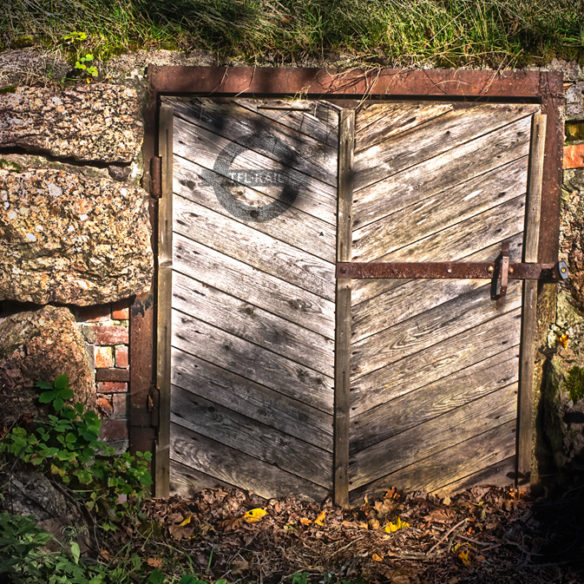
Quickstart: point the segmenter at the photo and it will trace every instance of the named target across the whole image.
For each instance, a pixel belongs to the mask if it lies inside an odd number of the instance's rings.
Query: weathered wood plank
[[[502,462],[513,456],[515,451],[516,427],[516,421],[511,421],[466,441],[446,449],[441,452],[398,471],[385,476],[354,491],[350,495],[352,504],[361,500],[365,492],[374,492],[386,489],[393,486],[409,491],[421,490],[429,492],[435,491],[457,480]]]
[[[283,100],[273,99],[249,99],[237,98],[233,101],[240,106],[248,109],[278,123],[286,126],[336,149],[338,145],[338,137],[339,115],[338,107],[325,101],[287,99]]]
[[[172,352],[172,383],[197,395],[240,413],[246,417],[277,428],[284,432],[329,452],[333,452],[333,415],[324,412],[229,371],[173,347]]]
[[[351,398],[351,415],[356,416],[389,400],[394,399],[417,388],[437,380],[501,352],[506,348],[518,344],[521,310],[517,309],[457,335],[444,342],[431,346],[421,353],[414,354],[393,364],[386,368],[380,368],[352,383]]]
[[[350,490],[354,489],[374,481],[381,477],[437,454],[443,450],[508,422],[516,420],[518,384],[512,384],[433,419],[373,445],[354,454],[350,461]]]
[[[173,307],[243,339],[254,343],[287,358],[306,366],[332,378],[334,374],[334,343],[323,336],[301,327],[248,302],[238,299],[215,288],[174,271],[172,284],[173,296]]]
[[[256,420],[252,420],[236,412],[173,385],[171,408],[171,422],[236,450],[242,450],[248,455],[317,484],[328,489],[332,489],[332,454],[287,434],[271,426],[264,425]]]
[[[170,329],[172,264],[172,182],[173,109],[162,103],[159,114],[158,154],[161,158],[161,197],[158,203],[158,236],[157,240],[158,256],[157,306],[156,341],[156,383],[159,389],[160,400],[159,407],[159,423],[154,464],[154,484],[156,497],[168,497],[169,491],[170,461],[169,457],[170,445],[170,378],[171,372],[170,341],[171,333]]]
[[[377,221],[355,231],[353,236],[356,248],[356,258],[360,257],[359,250],[367,249],[366,255],[384,255],[416,242],[446,228],[459,225],[464,221],[496,207],[509,200],[525,195],[527,184],[527,156],[478,177],[455,186],[447,191],[409,206],[391,214],[391,208],[388,204],[389,216],[384,220]],[[451,250],[438,250],[445,254]]]
[[[462,491],[477,485],[487,486],[504,487],[513,485],[516,472],[516,456],[511,456],[503,460],[444,486],[432,492],[441,496]]]
[[[335,227],[319,218],[321,213],[329,213],[332,203],[327,204],[326,210],[321,202],[316,207],[305,197],[300,197],[287,211],[266,222],[254,222],[250,225],[257,230],[330,262],[335,262]],[[237,219],[218,203],[215,191],[200,175],[201,167],[187,160],[177,157],[174,176],[174,192],[183,197],[218,212],[231,219]],[[228,182],[237,187],[238,200],[249,206],[257,205],[261,207],[274,202],[275,198],[224,179],[223,186]]]
[[[351,430],[350,453],[353,454],[365,448],[446,413],[455,408],[461,407],[478,398],[509,385],[517,383],[519,368],[519,346],[513,346],[500,353],[410,392],[351,418]]]
[[[392,363],[477,326],[489,320],[521,307],[522,303],[522,287],[520,281],[511,281],[505,301],[501,307],[491,299],[490,283],[470,293],[456,297],[408,320],[373,334],[360,330],[358,333],[362,340],[351,344],[351,371],[353,383],[361,376],[381,367],[386,367]],[[428,282],[427,294],[431,296],[432,282]]]
[[[524,284],[524,307],[522,329],[522,341],[518,431],[517,463],[519,476],[524,479],[530,476],[534,448],[533,439],[533,430],[535,423],[534,408],[533,384],[537,319],[537,306],[538,286],[537,282],[527,281]],[[544,168],[546,127],[547,115],[534,116],[529,175],[529,188],[527,204],[524,258],[526,262],[537,262],[539,257],[538,250],[541,214],[543,168]]]
[[[354,227],[362,227],[367,224],[380,219],[387,214],[388,193],[391,193],[392,211],[397,211],[419,200],[421,196],[429,198],[462,182],[527,155],[529,150],[530,118],[524,118],[496,131],[469,142],[465,143],[384,180],[381,180],[354,193],[353,204]],[[359,181],[359,173],[356,173],[355,180]]]
[[[443,115],[453,110],[453,105],[445,103],[401,103],[392,103],[367,104],[357,111],[356,122],[356,136],[357,140],[355,150],[358,153],[387,139],[409,131],[429,120]]]
[[[171,436],[171,460],[193,468],[198,471],[210,474],[221,481],[255,493],[265,498],[288,496],[296,496],[301,493],[305,496],[320,500],[326,497],[328,490],[269,464],[265,463],[238,450],[232,449],[179,426],[173,425]]]
[[[203,489],[219,487],[232,487],[236,486],[221,481],[216,478],[201,472],[175,461],[171,461],[170,468],[170,496],[175,495],[186,498],[192,498]]]
[[[234,103],[218,103],[206,98],[192,97],[187,104],[184,100],[174,98],[172,103],[176,116],[188,123],[204,129],[251,150],[283,163],[287,166],[324,182],[332,186],[336,186],[337,162],[337,148],[316,141],[312,137],[280,124],[274,122]]]
[[[444,115],[419,124],[409,133],[391,137],[355,154],[355,187],[357,191],[362,188],[421,163],[426,160],[454,150],[464,143],[475,141],[482,137],[490,136],[506,126],[531,115],[540,109],[538,105],[526,104],[480,104],[473,107],[452,110]]]
[[[174,228],[175,232],[212,248],[224,254],[241,261],[328,300],[333,301],[335,293],[335,280],[334,265],[257,231],[248,226],[226,218],[219,214],[175,194],[174,201]]]
[[[336,201],[336,186],[332,186],[304,173],[295,170],[286,165],[283,161],[277,161],[247,149],[243,149],[234,159],[227,169],[223,169],[221,161],[223,157],[217,160],[221,153],[227,149],[237,150],[229,140],[225,139],[203,129],[185,124],[175,124],[174,149],[174,154],[192,160],[209,171],[226,178],[230,178],[229,171],[244,170],[253,170],[272,171],[278,178],[278,183],[286,186],[297,193],[297,197],[308,197],[312,200],[326,203],[331,200]],[[323,219],[331,222],[331,217],[323,217]],[[208,180],[213,184],[214,180],[211,175]],[[237,179],[241,182],[238,172]],[[334,214],[332,218],[334,224]]]
[[[384,253],[383,242],[353,242],[353,260],[360,261],[450,261],[452,257],[460,256],[466,250],[479,250],[500,243],[522,232],[524,223],[525,196],[522,195],[486,211],[408,245],[389,253]],[[476,261],[489,261],[495,259],[485,254],[475,253]]]
[[[376,280],[354,280],[353,285],[353,306],[369,303],[368,310],[372,310],[376,316],[383,318],[390,310],[394,315],[384,322],[396,322],[401,314],[405,318],[423,311],[425,307],[411,304],[406,302],[401,304],[399,310],[394,312],[392,298],[397,288],[406,287],[406,290],[400,290],[399,297],[407,297],[407,294],[417,294],[418,302],[425,297],[418,292],[427,286],[428,280],[397,280],[391,281],[380,279]],[[501,242],[497,242],[489,247],[478,250],[461,250],[456,254],[449,255],[449,260],[456,261],[485,261],[492,261],[499,255],[501,248]],[[520,259],[523,239],[523,233],[519,233],[506,240],[510,243],[510,257]],[[434,294],[440,294],[443,286],[447,291],[450,285],[445,281],[436,280],[432,283]],[[485,280],[467,280],[468,287],[466,292],[484,284]],[[452,295],[458,293],[456,287],[460,285],[467,286],[461,281],[451,281],[455,287],[452,291]],[[366,315],[365,307],[359,307],[359,318]],[[429,303],[434,300],[430,297],[426,296]],[[454,297],[447,294],[444,299]]]
[[[207,324],[183,313],[173,310],[172,325],[173,334],[172,339],[173,346],[270,388],[329,413],[333,412],[333,384],[332,379],[274,353]]]
[[[174,269],[200,281],[256,305],[260,305],[267,310],[297,324],[322,335],[327,339],[334,340],[335,312],[334,303],[270,275],[244,263],[175,233],[173,265]]]
[[[343,507],[348,507],[348,489],[350,378],[351,308],[351,280],[338,279],[336,289],[335,392],[335,445],[334,468],[334,502]],[[337,261],[350,261],[352,236],[351,213],[354,138],[355,132],[355,112],[344,110],[340,114],[339,159],[339,192],[337,234]]]

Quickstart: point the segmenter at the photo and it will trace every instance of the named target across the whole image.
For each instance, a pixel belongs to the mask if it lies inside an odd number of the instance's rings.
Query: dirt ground
[[[404,495],[392,488],[379,499],[366,501],[350,510],[342,510],[328,501],[321,504],[293,499],[263,500],[234,489],[204,490],[193,499],[154,500],[147,503],[147,514],[158,527],[158,540],[166,543],[149,548],[148,564],[162,567],[168,554],[188,556],[198,574],[211,581],[222,578],[230,582],[256,582],[264,584],[290,582],[294,584],[348,582],[411,584],[584,583],[584,488],[583,484],[562,490],[561,495],[538,499],[516,490],[476,487],[455,496],[442,498],[418,493]]]

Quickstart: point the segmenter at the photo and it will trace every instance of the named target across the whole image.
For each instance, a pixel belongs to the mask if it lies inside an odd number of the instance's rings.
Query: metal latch
[[[509,260],[509,243],[505,241],[502,245],[500,254],[495,262],[491,287],[491,295],[492,299],[497,301],[497,306],[502,306],[504,302],[507,290],[509,278],[510,261]]]

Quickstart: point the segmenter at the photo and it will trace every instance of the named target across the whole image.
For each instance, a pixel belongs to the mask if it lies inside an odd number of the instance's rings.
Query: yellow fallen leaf
[[[395,523],[391,522],[390,522],[385,526],[384,531],[387,533],[393,533],[401,529],[408,528],[410,527],[409,523],[405,522],[402,521],[400,517],[398,517]]]
[[[246,512],[243,516],[243,520],[247,523],[253,523],[261,521],[262,519],[267,513],[264,509],[260,508],[256,508]]]
[[[362,521],[362,522],[359,523],[359,527],[363,529],[369,529],[369,527],[368,523]]]
[[[301,524],[307,526],[313,523],[312,522],[310,519],[309,519],[305,517],[303,517],[299,520]]]
[[[376,562],[381,562],[383,561],[383,557],[377,554],[378,553],[373,553],[371,557],[372,560]]]
[[[324,520],[326,516],[326,510],[323,510],[318,516],[316,520],[315,519],[315,524],[322,526],[324,525]]]
[[[189,515],[179,524],[179,527],[182,527],[188,525],[191,521],[192,517],[193,516]]]
[[[458,554],[458,558],[460,559],[464,566],[468,566],[467,567],[471,565],[471,561],[469,553],[469,550],[460,550]]]

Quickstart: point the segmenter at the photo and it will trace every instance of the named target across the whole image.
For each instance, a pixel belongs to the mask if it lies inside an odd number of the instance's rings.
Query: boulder
[[[34,386],[35,381],[52,381],[60,374],[66,374],[74,393],[74,401],[80,402],[89,407],[94,407],[96,398],[94,380],[89,357],[84,340],[72,314],[67,308],[48,306],[36,310],[16,313],[0,319],[0,398],[2,405],[0,409],[0,427],[5,427],[16,421],[21,416],[39,416],[39,410],[37,400],[38,393]]]
[[[0,146],[22,148],[30,152],[40,152],[59,158],[79,161],[121,164],[129,164],[139,152],[143,137],[142,110],[134,89],[106,84],[91,84],[63,90],[35,87],[15,87],[14,92],[0,93]]]
[[[140,188],[104,178],[94,178],[58,169],[29,169],[24,171],[0,170],[0,299],[41,304],[55,303],[85,306],[112,302],[149,291],[153,270],[153,260],[150,242],[151,232],[146,193]]]

